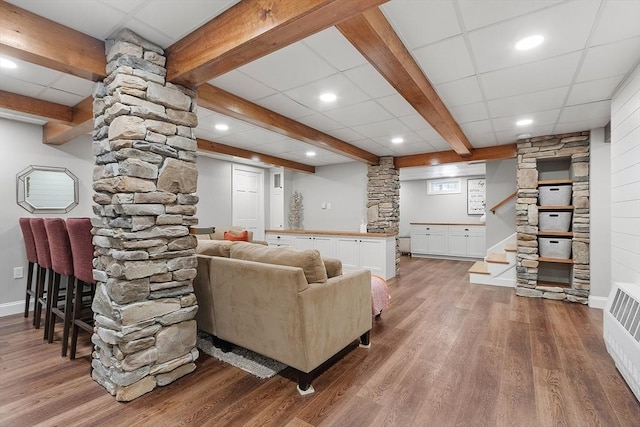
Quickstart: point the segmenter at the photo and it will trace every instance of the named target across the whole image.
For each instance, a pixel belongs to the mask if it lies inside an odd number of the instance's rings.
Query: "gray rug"
[[[198,330],[197,340],[196,344],[199,350],[217,359],[241,369],[259,378],[264,379],[272,377],[287,367],[287,366],[279,362],[246,349],[238,346],[233,345],[233,350],[226,353],[213,345],[211,335]]]

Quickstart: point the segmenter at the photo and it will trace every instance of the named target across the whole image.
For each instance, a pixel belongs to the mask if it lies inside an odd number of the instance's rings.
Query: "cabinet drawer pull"
[[[549,217],[559,217],[559,214],[549,214]]]

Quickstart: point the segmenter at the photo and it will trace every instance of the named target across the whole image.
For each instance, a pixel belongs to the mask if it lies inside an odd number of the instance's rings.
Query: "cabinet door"
[[[359,261],[359,239],[351,238],[337,238],[336,242],[337,256],[342,262],[343,270],[346,272],[354,271],[358,269]]]
[[[269,246],[277,246],[275,247],[284,246],[293,246],[293,238],[289,235],[269,234],[269,232],[266,236],[266,240]]]
[[[479,258],[483,258],[486,254],[485,242],[485,238],[484,234],[470,234],[467,238],[467,256],[472,257]]]
[[[433,232],[427,236],[428,244],[428,253],[432,254],[443,255],[447,253],[447,237],[446,233],[438,232]]]
[[[373,274],[385,277],[385,273],[384,269],[385,263],[385,246],[383,240],[361,239],[359,243],[359,268],[370,270],[372,274]]]
[[[463,233],[454,232],[449,234],[448,239],[448,254],[454,256],[467,256],[467,235]]]
[[[301,236],[295,236],[293,240],[293,246],[298,249],[304,250],[309,249],[313,249],[313,236],[310,236],[305,235]]]
[[[335,258],[337,257],[336,250],[336,240],[334,237],[318,236],[314,236],[313,241],[313,247],[318,250],[323,257],[328,257]]]
[[[420,254],[424,254],[428,253],[428,239],[426,234],[411,234],[411,253]]]

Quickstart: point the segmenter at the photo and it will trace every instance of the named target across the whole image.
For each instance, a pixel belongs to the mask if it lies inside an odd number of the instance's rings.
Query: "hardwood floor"
[[[60,358],[60,335],[52,345],[42,340],[42,330],[33,330],[30,319],[18,315],[0,318],[0,426],[225,426],[248,425],[297,426],[581,426],[640,426],[640,406],[608,356],[602,338],[602,311],[579,305],[547,300],[516,297],[512,289],[468,284],[467,270],[472,262],[401,258],[401,275],[390,282],[391,305],[374,324],[370,349],[355,348],[312,382],[317,393],[304,397],[298,395],[294,378],[288,371],[264,381],[201,353],[196,372],[128,403],[119,403],[90,377],[90,335],[83,333],[78,360]]]

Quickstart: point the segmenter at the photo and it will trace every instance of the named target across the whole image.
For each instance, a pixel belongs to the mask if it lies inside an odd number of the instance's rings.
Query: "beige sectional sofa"
[[[343,275],[340,260],[321,259],[318,250],[301,251],[291,248],[277,248],[241,242],[205,241],[198,244],[198,272],[194,283],[199,309],[196,317],[198,328],[221,339],[246,348],[279,361],[299,371],[298,389],[303,395],[312,392],[311,381],[315,375],[314,370],[359,338],[364,346],[369,346],[369,332],[372,326],[371,309],[371,285],[370,272],[365,270]]]

